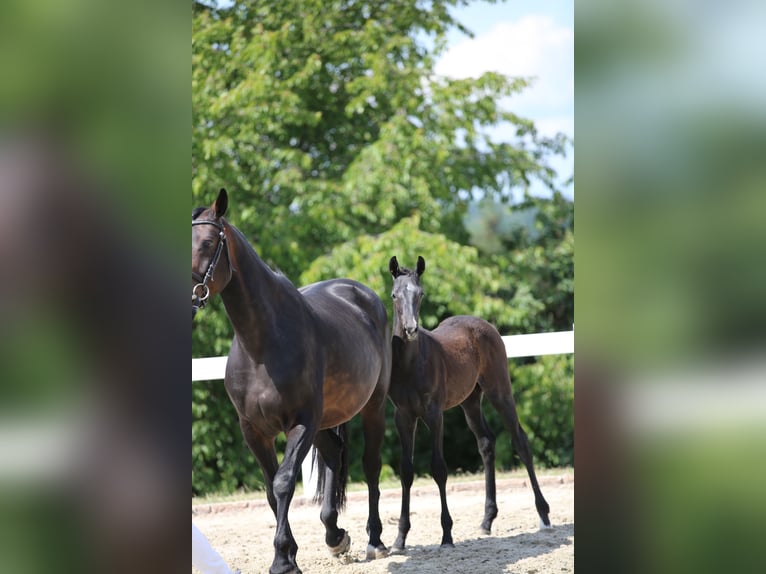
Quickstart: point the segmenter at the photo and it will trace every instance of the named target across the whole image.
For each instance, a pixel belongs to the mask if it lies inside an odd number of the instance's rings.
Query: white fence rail
[[[574,331],[544,333],[504,336],[503,338],[508,358],[514,358],[555,354],[570,354],[574,352]],[[192,381],[203,381],[224,379],[227,356],[213,357],[192,359]]]
[[[555,354],[569,354],[574,353],[574,331],[555,332],[506,336],[502,337],[506,348],[508,358],[514,358]],[[192,359],[192,381],[198,381],[219,380],[224,378],[227,356]],[[311,461],[312,457],[310,453],[303,462],[302,468],[304,495],[308,497],[312,497],[316,489],[316,477],[312,470]]]

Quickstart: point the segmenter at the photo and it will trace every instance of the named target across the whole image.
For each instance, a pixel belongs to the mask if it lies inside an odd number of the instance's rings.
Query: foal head
[[[394,315],[394,335],[406,340],[413,340],[417,337],[419,312],[423,294],[420,278],[425,269],[425,260],[419,255],[415,271],[405,268],[400,268],[396,256],[390,258],[389,269],[394,279],[392,294]]]
[[[205,305],[210,296],[221,292],[230,281],[232,274],[226,235],[224,229],[224,222],[222,218],[226,211],[228,203],[227,191],[222,188],[217,198],[209,208],[198,207],[192,211],[192,276],[193,284],[192,297],[193,317],[197,310]],[[226,265],[222,264],[222,259],[226,259]]]

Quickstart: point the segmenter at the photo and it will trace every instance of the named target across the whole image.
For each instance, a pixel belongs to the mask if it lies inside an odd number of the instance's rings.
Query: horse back
[[[473,316],[460,315],[447,318],[433,330],[432,334],[444,351],[444,358],[451,387],[459,387],[462,395],[463,387],[470,385],[469,391],[473,389],[480,377],[487,381],[504,380],[508,378],[507,356],[502,338],[496,328],[486,320]],[[448,402],[452,405],[462,402],[459,398],[450,396]],[[455,379],[461,379],[462,385],[456,385]]]
[[[327,325],[330,329],[353,330],[357,327],[361,327],[373,334],[385,337],[388,323],[385,307],[377,294],[368,287],[356,281],[348,279],[332,279],[307,285],[299,289],[307,304],[319,319],[322,325]]]

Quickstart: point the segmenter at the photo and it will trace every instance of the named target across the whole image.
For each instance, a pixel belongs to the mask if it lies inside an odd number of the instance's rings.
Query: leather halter
[[[197,311],[205,306],[210,294],[207,284],[212,277],[219,260],[227,241],[223,225],[213,220],[192,220],[192,226],[201,225],[211,225],[215,227],[219,230],[219,241],[214,255],[209,264],[204,277],[192,271],[192,279],[197,282],[194,286],[192,292],[192,317],[193,319]],[[203,292],[199,296],[197,292],[201,286]],[[228,248],[227,251],[226,249],[228,259]]]

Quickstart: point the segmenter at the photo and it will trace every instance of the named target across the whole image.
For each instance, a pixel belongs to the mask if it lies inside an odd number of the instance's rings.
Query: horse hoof
[[[480,533],[483,535],[491,535],[491,530],[490,528],[486,528],[482,526],[481,528],[480,526]]]
[[[389,555],[389,551],[385,546],[381,544],[378,548],[372,545],[367,545],[366,556],[366,560],[372,560],[384,558]]]
[[[346,531],[341,542],[337,546],[329,548],[331,555],[336,557],[348,551],[350,547],[351,542],[350,537]]]
[[[445,543],[441,544],[440,549],[454,549],[454,544],[450,542],[451,543]]]
[[[539,529],[542,530],[552,530],[553,527],[552,526],[549,522],[549,524],[545,524],[545,523],[541,518],[539,524]]]
[[[405,547],[403,546],[399,546],[395,545],[391,547],[390,551],[390,555],[400,555],[405,553]]]

